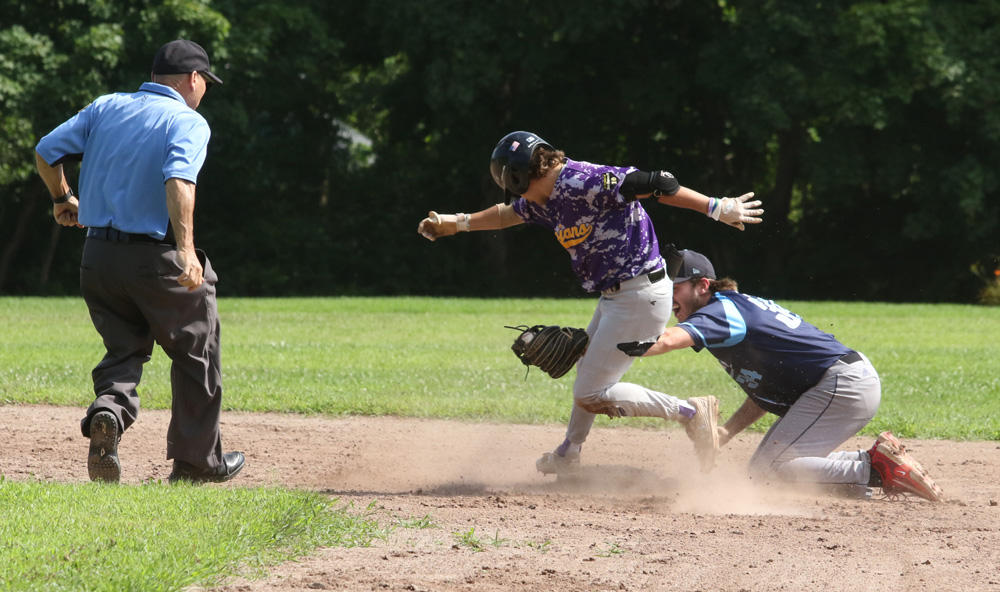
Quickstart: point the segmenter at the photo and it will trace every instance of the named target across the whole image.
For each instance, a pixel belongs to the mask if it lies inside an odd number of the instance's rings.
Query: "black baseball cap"
[[[196,71],[205,75],[214,83],[222,85],[222,80],[210,71],[210,63],[206,51],[199,45],[192,41],[180,39],[165,44],[158,50],[153,59],[152,74],[187,74]]]
[[[711,279],[717,279],[713,265],[704,255],[690,250],[680,250],[683,260],[676,277],[673,279],[673,283],[679,283],[694,279],[706,278]]]

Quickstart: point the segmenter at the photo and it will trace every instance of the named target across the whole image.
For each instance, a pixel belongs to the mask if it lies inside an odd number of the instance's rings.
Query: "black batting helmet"
[[[527,191],[530,182],[529,173],[530,160],[536,148],[543,146],[553,150],[553,147],[535,134],[523,131],[515,131],[502,138],[492,153],[491,162],[491,173],[494,180],[504,191],[506,202],[523,194]]]

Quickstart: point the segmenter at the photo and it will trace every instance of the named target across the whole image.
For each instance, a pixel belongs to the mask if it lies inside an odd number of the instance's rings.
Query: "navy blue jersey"
[[[772,301],[732,291],[721,291],[712,296],[706,305],[677,326],[689,333],[695,342],[693,349],[698,352],[707,347],[752,400],[765,411],[783,416],[802,394],[815,385],[826,371],[842,356],[852,351],[834,338]]]

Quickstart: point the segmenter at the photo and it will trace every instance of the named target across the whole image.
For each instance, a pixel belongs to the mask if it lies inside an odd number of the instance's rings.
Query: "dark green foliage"
[[[51,0],[28,3],[0,1],[0,293],[75,293],[81,232],[54,229],[43,188],[33,171],[32,148],[42,135],[100,93],[133,90],[146,78],[152,54],[161,42],[183,35],[206,45],[225,84],[208,95],[200,110],[214,127],[209,157],[200,179],[195,238],[214,260],[222,295],[337,294],[582,295],[562,250],[546,231],[529,226],[427,242],[415,230],[427,210],[475,212],[503,199],[488,173],[488,156],[498,138],[515,129],[533,130],[575,159],[672,171],[683,184],[717,197],[752,190],[765,200],[765,223],[741,233],[693,212],[647,202],[662,241],[703,251],[747,289],[779,297],[913,301],[974,301],[1000,252],[997,163],[1000,159],[1000,117],[993,105],[1000,88],[1000,4],[991,1],[895,0],[871,2],[580,0],[569,8],[517,0],[484,3],[467,0],[315,0],[117,1]]]

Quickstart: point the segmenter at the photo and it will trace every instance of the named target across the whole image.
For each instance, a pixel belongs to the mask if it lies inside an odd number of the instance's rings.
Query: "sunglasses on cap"
[[[215,84],[213,80],[206,73],[202,71],[198,71],[198,74],[202,77],[205,82],[206,92],[212,88]]]

